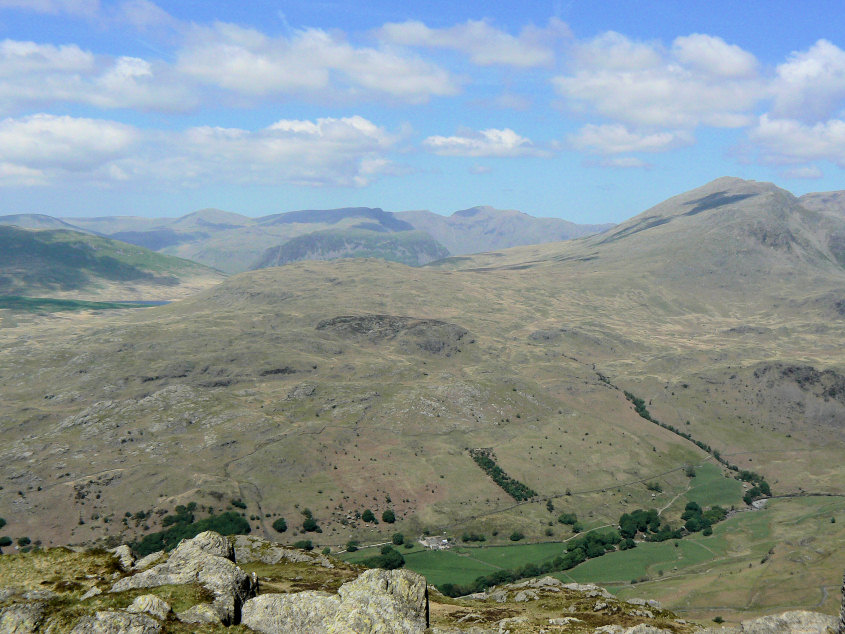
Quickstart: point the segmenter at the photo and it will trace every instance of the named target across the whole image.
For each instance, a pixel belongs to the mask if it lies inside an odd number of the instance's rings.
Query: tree
[[[354,540],[351,540],[347,542],[346,546],[346,550],[349,552],[356,552],[358,549],[358,542]]]
[[[685,469],[685,475],[689,478],[694,478],[696,474],[695,469],[693,465],[687,465]]]
[[[286,532],[287,528],[286,520],[283,518],[279,518],[274,521],[272,525],[273,529],[280,533]]]
[[[382,517],[382,521],[392,524],[396,520],[394,512],[389,509],[383,512]]]
[[[322,531],[316,521],[313,517],[308,517],[304,520],[302,528],[306,532],[316,532],[321,533]]]
[[[3,528],[6,524],[7,523],[5,519],[1,517],[0,518],[0,528]]]
[[[577,523],[577,515],[574,513],[564,512],[559,515],[558,520],[559,523],[567,525],[573,525]]]
[[[381,548],[381,555],[367,558],[361,563],[370,568],[396,569],[404,566],[405,561],[403,556],[391,546],[387,545]]]
[[[299,540],[292,545],[296,548],[304,550],[309,551],[313,550],[314,546],[311,540]]]
[[[364,522],[371,523],[375,521],[375,517],[373,513],[370,509],[367,509],[362,513],[361,518]]]
[[[393,534],[392,539],[393,544],[398,545],[402,545],[404,542],[404,536],[402,533],[398,532]]]
[[[515,531],[510,535],[509,539],[512,541],[519,541],[523,539],[525,537],[524,534],[519,531]]]
[[[9,546],[13,543],[11,537],[7,536],[2,536],[4,537],[0,537],[0,547],[4,547]]]

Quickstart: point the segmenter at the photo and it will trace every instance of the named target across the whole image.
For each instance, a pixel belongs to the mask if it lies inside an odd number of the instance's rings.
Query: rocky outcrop
[[[121,611],[98,611],[95,615],[82,617],[71,631],[71,634],[159,634],[162,630],[162,625],[155,619],[145,614],[133,614]]]
[[[223,624],[237,624],[240,620],[240,612],[242,604],[257,593],[257,581],[246,574],[234,562],[234,549],[228,539],[208,530],[189,540],[183,540],[164,562],[137,574],[119,580],[110,588],[113,593],[139,588],[150,588],[164,585],[198,583],[210,591],[214,597],[212,607]]]
[[[327,631],[337,616],[340,606],[340,601],[336,596],[314,591],[306,591],[292,594],[265,594],[250,600],[243,606],[242,624],[251,629],[268,634],[297,634],[301,632]]]
[[[829,634],[837,632],[837,617],[806,611],[791,611],[780,614],[763,616],[755,619],[743,621],[737,626],[729,626],[721,628],[711,628],[703,631],[702,634]]]
[[[164,600],[154,595],[141,595],[134,600],[132,604],[126,608],[126,612],[137,613],[145,613],[162,620],[166,619],[171,610],[171,606]]]
[[[842,593],[842,601],[840,609],[839,619],[838,626],[838,634],[845,634],[845,575],[843,576]]]
[[[45,604],[40,602],[26,603],[13,604],[0,610],[0,632],[5,633],[26,634],[37,631],[45,616],[46,608]]]
[[[135,563],[135,558],[131,550],[128,545],[124,544],[112,550],[118,560],[121,570],[126,571],[131,570]]]
[[[257,537],[246,535],[237,535],[229,538],[234,549],[235,561],[243,564],[257,561],[272,565],[284,561],[317,565],[327,568],[335,567],[325,555],[306,552],[298,549],[288,548]]]
[[[425,577],[406,570],[387,570],[373,569],[363,573],[356,579],[341,586],[337,596],[311,591],[288,594],[266,594],[247,601],[243,608],[243,624],[251,629],[267,634],[307,632],[372,633],[422,634],[427,626],[427,589]]]

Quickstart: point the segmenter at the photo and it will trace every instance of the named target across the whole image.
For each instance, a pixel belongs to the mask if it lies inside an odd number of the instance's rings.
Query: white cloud
[[[167,27],[176,28],[181,24],[168,13],[152,2],[148,0],[126,0],[118,7],[117,14],[118,20],[125,22],[142,31],[150,29],[154,27]]]
[[[530,139],[521,136],[509,128],[503,129],[486,129],[478,132],[466,131],[460,135],[447,137],[441,136],[430,136],[423,141],[423,145],[430,149],[434,154],[452,156],[485,157],[510,157],[531,155],[536,156],[549,154],[548,152],[536,146]]]
[[[823,173],[817,166],[806,166],[804,167],[797,167],[781,172],[781,177],[791,179],[818,179],[823,177]]]
[[[166,65],[160,62],[152,63],[135,57],[99,58],[75,45],[57,46],[24,41],[5,40],[0,43],[0,113],[13,114],[38,106],[59,102],[88,104],[101,108],[134,108],[154,110],[177,111],[190,109],[198,103],[197,95],[174,75]]]
[[[314,121],[282,120],[259,131],[213,127],[195,127],[182,134],[173,149],[181,154],[180,161],[190,166],[187,176],[197,181],[226,179],[235,182],[275,184],[280,182],[316,186],[327,185],[361,187],[380,175],[391,171],[392,165],[384,155],[399,141],[397,137],[363,117],[355,116],[344,118],[322,118]]]
[[[46,184],[55,179],[65,177],[76,178],[87,175],[95,180],[99,170],[113,161],[126,156],[139,138],[138,132],[132,127],[110,121],[43,114],[38,114],[18,119],[8,118],[0,122],[0,181],[5,185],[29,186]]]
[[[648,43],[634,41],[619,33],[610,30],[590,40],[576,44],[572,50],[575,66],[582,69],[594,69],[624,71],[631,71],[652,68],[660,65],[664,52],[660,44],[652,42]]]
[[[756,75],[758,64],[756,58],[750,53],[735,45],[728,44],[721,38],[703,34],[693,34],[688,36],[676,38],[673,43],[673,54],[678,61],[688,67],[717,77],[732,78],[752,78]]]
[[[0,0],[0,9],[7,8],[22,9],[44,14],[50,14],[57,15],[62,14],[88,16],[94,16],[99,12],[100,8],[99,0]]]
[[[819,40],[808,51],[792,53],[788,61],[778,66],[776,72],[777,76],[773,83],[774,105],[773,112],[776,116],[797,119],[809,123],[823,121],[841,111],[845,97],[845,51],[826,40]]]
[[[571,36],[568,26],[553,17],[546,28],[525,26],[517,37],[493,27],[487,20],[472,20],[447,28],[431,28],[419,21],[412,20],[400,23],[387,23],[378,32],[379,37],[384,41],[403,46],[437,48],[459,51],[468,55],[472,63],[480,66],[503,65],[526,68],[553,65],[555,58],[554,41]]]
[[[17,78],[23,75],[29,75],[45,72],[70,72],[74,73],[87,72],[94,68],[95,59],[93,54],[74,45],[66,45],[58,46],[47,44],[39,44],[29,41],[18,41],[6,39],[0,42],[0,78]]]
[[[570,144],[577,149],[600,154],[618,154],[636,152],[661,152],[692,144],[694,140],[692,134],[686,131],[671,131],[647,133],[635,132],[630,131],[626,126],[619,124],[606,124],[602,125],[588,124],[569,138]]]
[[[43,171],[16,164],[0,162],[0,186],[27,187],[46,185],[48,181],[47,177]]]
[[[799,164],[819,160],[828,160],[845,168],[845,121],[834,119],[809,125],[797,120],[772,118],[767,113],[759,118],[757,126],[750,130],[748,136],[757,147],[764,162],[779,164]]]
[[[660,44],[637,42],[617,33],[607,33],[574,48],[572,74],[555,77],[552,82],[569,107],[578,112],[598,115],[617,122],[663,129],[691,128],[702,124],[718,127],[741,127],[751,122],[750,113],[764,93],[764,85],[751,70],[756,64],[753,56],[716,38],[696,35],[677,39],[671,51],[666,51]],[[713,58],[717,51],[723,51],[729,58],[720,62]]]
[[[414,103],[425,102],[431,97],[456,94],[458,90],[457,82],[448,72],[420,58],[406,55],[386,47],[379,48],[355,47],[336,34],[317,29],[300,30],[290,37],[271,38],[258,31],[219,22],[211,28],[196,28],[183,49],[178,52],[177,67],[179,72],[200,82],[240,94],[255,97],[286,94],[323,93],[334,98],[341,93],[347,96],[389,97]]]
[[[41,185],[69,181],[99,185],[132,182],[146,186],[198,186],[211,183],[324,186],[362,187],[385,175],[396,173],[397,169],[387,156],[401,138],[360,116],[306,120],[281,120],[260,130],[200,126],[177,132],[154,130],[144,131],[112,121],[40,114],[0,121],[0,186]]]

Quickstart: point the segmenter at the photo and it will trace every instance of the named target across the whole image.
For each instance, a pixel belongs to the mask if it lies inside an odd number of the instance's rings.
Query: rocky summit
[[[564,582],[551,577],[532,578],[456,599],[447,598],[428,585],[424,576],[405,570],[362,569],[337,560],[252,537],[225,537],[209,530],[183,542],[169,553],[157,552],[138,560],[125,545],[109,551],[56,548],[3,557],[0,564],[0,633],[155,634],[166,632],[259,632],[265,634],[291,634],[308,632],[408,634],[562,632],[605,634],[822,634],[836,631],[835,617],[800,610],[705,630],[678,617],[653,600],[631,599],[623,602],[599,586]]]

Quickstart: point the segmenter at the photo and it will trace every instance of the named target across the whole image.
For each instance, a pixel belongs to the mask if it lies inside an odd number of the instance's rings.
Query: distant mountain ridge
[[[500,210],[487,206],[479,206],[454,212],[451,216],[444,216],[427,211],[414,211],[398,212],[396,216],[407,222],[416,229],[428,233],[447,248],[452,256],[504,249],[511,247],[574,239],[609,230],[614,224],[582,225],[555,218],[537,218],[516,210]]]
[[[22,215],[0,217],[0,223],[36,228],[64,228],[98,234],[163,253],[193,260],[233,274],[265,265],[269,261],[288,263],[293,253],[304,253],[306,259],[332,259],[338,257],[359,257],[376,251],[384,259],[411,264],[417,262],[423,264],[439,257],[496,250],[516,246],[577,238],[606,230],[614,225],[581,225],[555,218],[538,218],[513,210],[501,210],[483,206],[457,211],[450,216],[443,216],[427,211],[388,212],[380,208],[356,207],[291,211],[254,218],[213,208],[199,210],[177,218],[145,218],[126,216],[61,219],[43,215]],[[416,232],[416,236],[393,240],[364,235],[361,231],[377,234]],[[342,232],[355,232],[344,237],[351,247],[336,248]],[[306,241],[301,236],[329,230],[334,232]],[[363,246],[362,240],[372,247],[377,242],[381,245],[374,250]],[[283,255],[267,256],[271,248]],[[429,239],[422,241],[418,232],[426,233]],[[411,242],[416,242],[410,252],[406,249]],[[286,242],[298,240],[284,249]],[[309,249],[301,248],[307,241]]]

